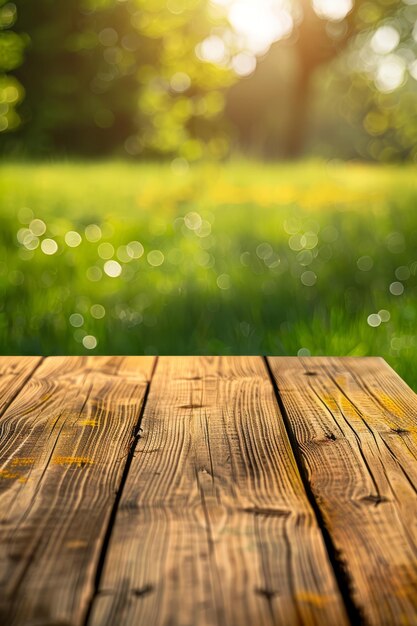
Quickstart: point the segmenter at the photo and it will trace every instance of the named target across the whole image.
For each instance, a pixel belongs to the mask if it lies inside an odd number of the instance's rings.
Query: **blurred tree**
[[[24,90],[18,80],[9,73],[20,66],[23,61],[24,50],[26,41],[24,37],[10,29],[14,26],[16,19],[16,6],[6,0],[0,0],[0,133],[13,130],[19,126],[20,122],[20,117],[16,110],[17,105],[20,103],[24,95]]]
[[[143,152],[162,155],[177,155],[188,160],[194,160],[207,155],[221,157],[227,152],[228,142],[223,119],[224,98],[222,90],[236,80],[234,74],[229,68],[218,63],[201,58],[198,52],[200,44],[210,37],[213,29],[225,27],[227,22],[224,16],[212,14],[207,0],[154,0],[135,0],[136,11],[133,20],[136,30],[142,41],[142,49],[148,50],[148,54],[138,69],[139,91],[139,115],[138,132],[128,139],[127,150],[132,154]]]
[[[119,32],[123,32],[126,37],[132,36],[133,31],[125,4],[101,0],[39,0],[35,3],[29,2],[20,5],[18,21],[20,28],[26,31],[30,38],[26,60],[16,73],[26,90],[26,98],[20,112],[24,123],[18,135],[24,145],[32,152],[38,153],[57,152],[72,152],[84,154],[102,154],[107,152],[134,128],[136,101],[135,59],[121,44]]]
[[[417,17],[416,6],[413,0],[356,0],[352,3],[348,0],[339,2],[327,0],[298,0],[293,9],[293,28],[290,36],[274,43],[264,57],[259,60],[257,68],[251,76],[231,88],[227,96],[227,111],[229,119],[236,120],[241,145],[253,144],[251,137],[269,135],[262,145],[263,155],[287,157],[299,157],[305,148],[312,102],[312,89],[318,69],[344,56],[349,61],[335,66],[331,79],[321,83],[323,97],[327,99],[327,113],[332,117],[334,104],[330,101],[338,92],[331,80],[343,71],[345,89],[350,90],[352,73],[358,72],[363,74],[370,69],[359,56],[363,53],[372,56],[375,65],[375,51],[369,49],[369,41],[386,23],[399,36],[395,46],[401,44],[403,57],[410,57],[410,50],[414,47],[413,28]],[[380,93],[372,84],[369,71],[361,82],[362,94],[356,89],[357,100],[352,108],[352,113],[364,105],[364,96],[368,108],[372,99],[379,98]],[[370,130],[369,118],[364,129]],[[242,102],[247,103],[247,107],[242,110]],[[384,85],[378,85],[384,92]],[[352,57],[352,50],[357,57]]]
[[[167,4],[159,0],[37,0],[37,3],[23,3],[19,8],[18,25],[30,38],[25,63],[14,73],[27,90],[24,105],[20,108],[23,125],[13,140],[36,154],[61,152],[100,155],[117,151],[132,154],[179,154],[189,159],[198,158],[207,149],[214,154],[223,154],[225,149],[225,134],[216,130],[223,102],[219,88],[229,84],[233,76],[231,71],[211,63],[202,63],[194,53],[195,46],[211,32],[213,25],[206,0],[169,0]]]
[[[240,146],[264,156],[296,157],[308,148],[308,136],[314,137],[314,152],[333,156],[356,155],[376,159],[416,157],[416,82],[409,75],[416,77],[417,0],[263,0],[256,5],[253,0],[40,0],[20,3],[17,14],[15,4],[0,0],[0,132],[5,148],[36,154],[70,153],[87,155],[124,154],[135,156],[178,156],[190,161],[208,155],[221,158],[228,150],[230,121],[235,125]],[[242,19],[258,37],[271,32],[269,53],[251,50],[237,30]],[[272,7],[271,19],[259,20],[260,5]]]

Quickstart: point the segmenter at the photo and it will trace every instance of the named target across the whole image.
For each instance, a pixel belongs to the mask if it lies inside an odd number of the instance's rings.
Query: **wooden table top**
[[[320,626],[417,624],[417,397],[381,358],[147,357],[0,357],[0,624],[7,626],[228,626],[316,625]]]

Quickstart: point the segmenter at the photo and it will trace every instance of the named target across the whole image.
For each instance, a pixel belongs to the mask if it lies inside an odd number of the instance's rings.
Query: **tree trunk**
[[[310,93],[311,73],[307,67],[302,65],[302,60],[300,66],[294,81],[293,95],[290,105],[288,129],[287,130],[285,157],[291,159],[299,158],[302,155],[308,131],[308,122],[310,107],[309,97]]]
[[[342,41],[336,42],[330,38],[326,30],[326,21],[317,16],[310,0],[300,0],[303,13],[303,17],[297,28],[296,39],[294,44],[298,59],[298,71],[294,80],[293,97],[291,102],[290,119],[288,127],[286,157],[291,158],[300,157],[303,151],[308,130],[308,122],[310,107],[309,97],[312,77],[317,68],[333,59],[339,53]]]

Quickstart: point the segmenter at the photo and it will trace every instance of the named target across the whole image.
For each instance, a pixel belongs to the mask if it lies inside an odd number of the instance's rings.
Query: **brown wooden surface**
[[[0,357],[0,626],[258,626],[316,624],[417,625],[417,397],[380,358],[160,357],[157,361],[152,357]]]
[[[8,357],[0,356],[0,415],[4,412],[27,381],[41,361],[41,357]]]
[[[153,358],[55,357],[44,361],[1,418],[2,436],[0,443],[0,460],[2,471],[0,484],[0,623],[9,626],[16,624],[56,625],[81,623],[93,590],[95,570],[132,437],[152,368]]]
[[[417,397],[381,359],[326,359],[270,358],[270,362],[288,419],[303,458],[310,485],[350,584],[350,591],[366,622],[373,625],[417,624]]]
[[[91,621],[94,626],[118,624],[224,625],[255,624],[345,624],[345,614],[319,528],[303,487],[265,365],[259,357],[168,358],[160,357],[142,421],[143,428],[120,504],[103,577]]]

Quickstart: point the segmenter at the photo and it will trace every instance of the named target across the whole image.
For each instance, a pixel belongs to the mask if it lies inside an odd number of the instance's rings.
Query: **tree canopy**
[[[417,52],[417,3],[413,0],[323,0],[185,0],[40,0],[18,4],[0,0],[0,137],[5,150],[36,154],[67,153],[86,155],[122,154],[137,157],[178,157],[192,161],[208,155],[219,159],[228,153],[229,144],[268,156],[298,156],[314,144],[319,152],[336,156],[358,156],[375,159],[416,158]]]

